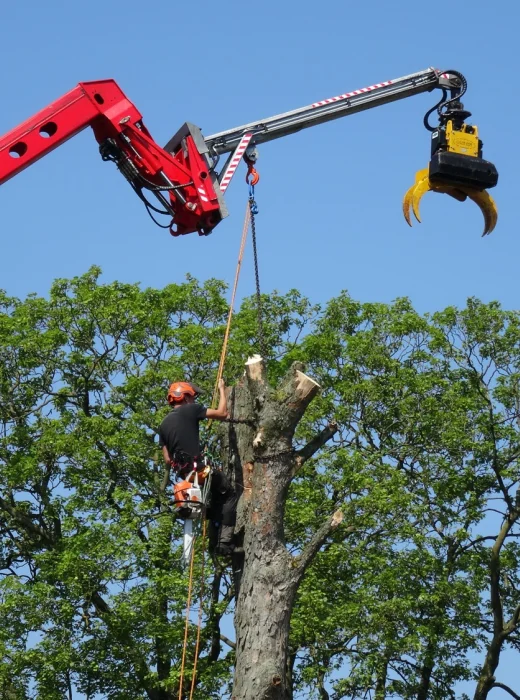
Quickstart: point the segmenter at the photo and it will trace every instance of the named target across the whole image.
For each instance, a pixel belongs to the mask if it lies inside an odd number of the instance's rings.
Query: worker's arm
[[[216,420],[224,420],[228,417],[227,404],[225,392],[225,387],[224,380],[220,378],[219,383],[219,403],[217,409],[207,409],[206,414],[206,418]]]

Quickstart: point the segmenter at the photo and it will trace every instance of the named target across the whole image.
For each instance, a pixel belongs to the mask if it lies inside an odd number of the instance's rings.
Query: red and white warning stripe
[[[314,103],[311,106],[315,108],[346,99],[365,93],[367,93],[380,88],[389,86],[395,82],[394,80],[390,80],[357,90],[337,96]]]
[[[253,135],[250,133],[246,133],[241,139],[235,150],[227,168],[222,178],[220,185],[220,189],[223,194],[225,192],[240,162]]]
[[[200,199],[204,202],[208,202],[209,200],[207,196],[206,195],[205,189],[203,187],[199,187],[197,188],[200,196]]]

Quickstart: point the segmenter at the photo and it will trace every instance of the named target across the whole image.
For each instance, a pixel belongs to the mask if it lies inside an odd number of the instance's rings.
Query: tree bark
[[[247,361],[244,379],[231,391],[228,401],[232,418],[245,419],[250,423],[230,423],[224,441],[224,455],[229,458],[227,469],[233,474],[239,497],[236,532],[242,537],[244,551],[239,564],[235,561],[235,570],[240,572],[235,611],[236,663],[233,692],[233,700],[289,700],[292,694],[287,681],[287,661],[290,618],[298,586],[305,570],[329,534],[341,521],[341,514],[337,513],[318,527],[315,535],[297,558],[287,551],[284,532],[284,512],[288,489],[296,469],[297,456],[292,447],[294,432],[308,405],[319,390],[319,385],[303,373],[303,365],[295,362],[275,390],[268,386],[262,359],[256,356]]]

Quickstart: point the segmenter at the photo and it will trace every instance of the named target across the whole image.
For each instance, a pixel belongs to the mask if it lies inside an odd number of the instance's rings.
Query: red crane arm
[[[0,185],[87,127],[92,128],[103,159],[114,161],[136,192],[149,208],[172,217],[171,235],[179,235],[197,231],[201,235],[207,235],[226,214],[216,177],[208,166],[207,148],[198,128],[187,123],[169,143],[167,152],[156,143],[142,121],[142,116],[113,79],[79,83],[76,87],[29,119],[0,138]],[[163,207],[159,211],[146,200],[143,190],[147,190],[156,196]]]

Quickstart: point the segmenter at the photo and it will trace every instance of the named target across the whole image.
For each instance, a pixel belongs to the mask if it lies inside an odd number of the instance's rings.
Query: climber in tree
[[[159,426],[159,444],[162,449],[164,460],[173,470],[176,475],[183,478],[193,469],[196,463],[204,467],[200,452],[199,421],[207,419],[224,421],[228,416],[224,382],[221,378],[219,382],[219,403],[217,409],[210,409],[195,401],[202,391],[190,382],[175,382],[169,388],[167,399],[172,409]],[[235,551],[234,534],[237,500],[236,494],[229,480],[221,471],[215,470],[212,475],[209,507],[207,511],[207,517],[210,522],[210,547],[218,554],[230,554]]]

